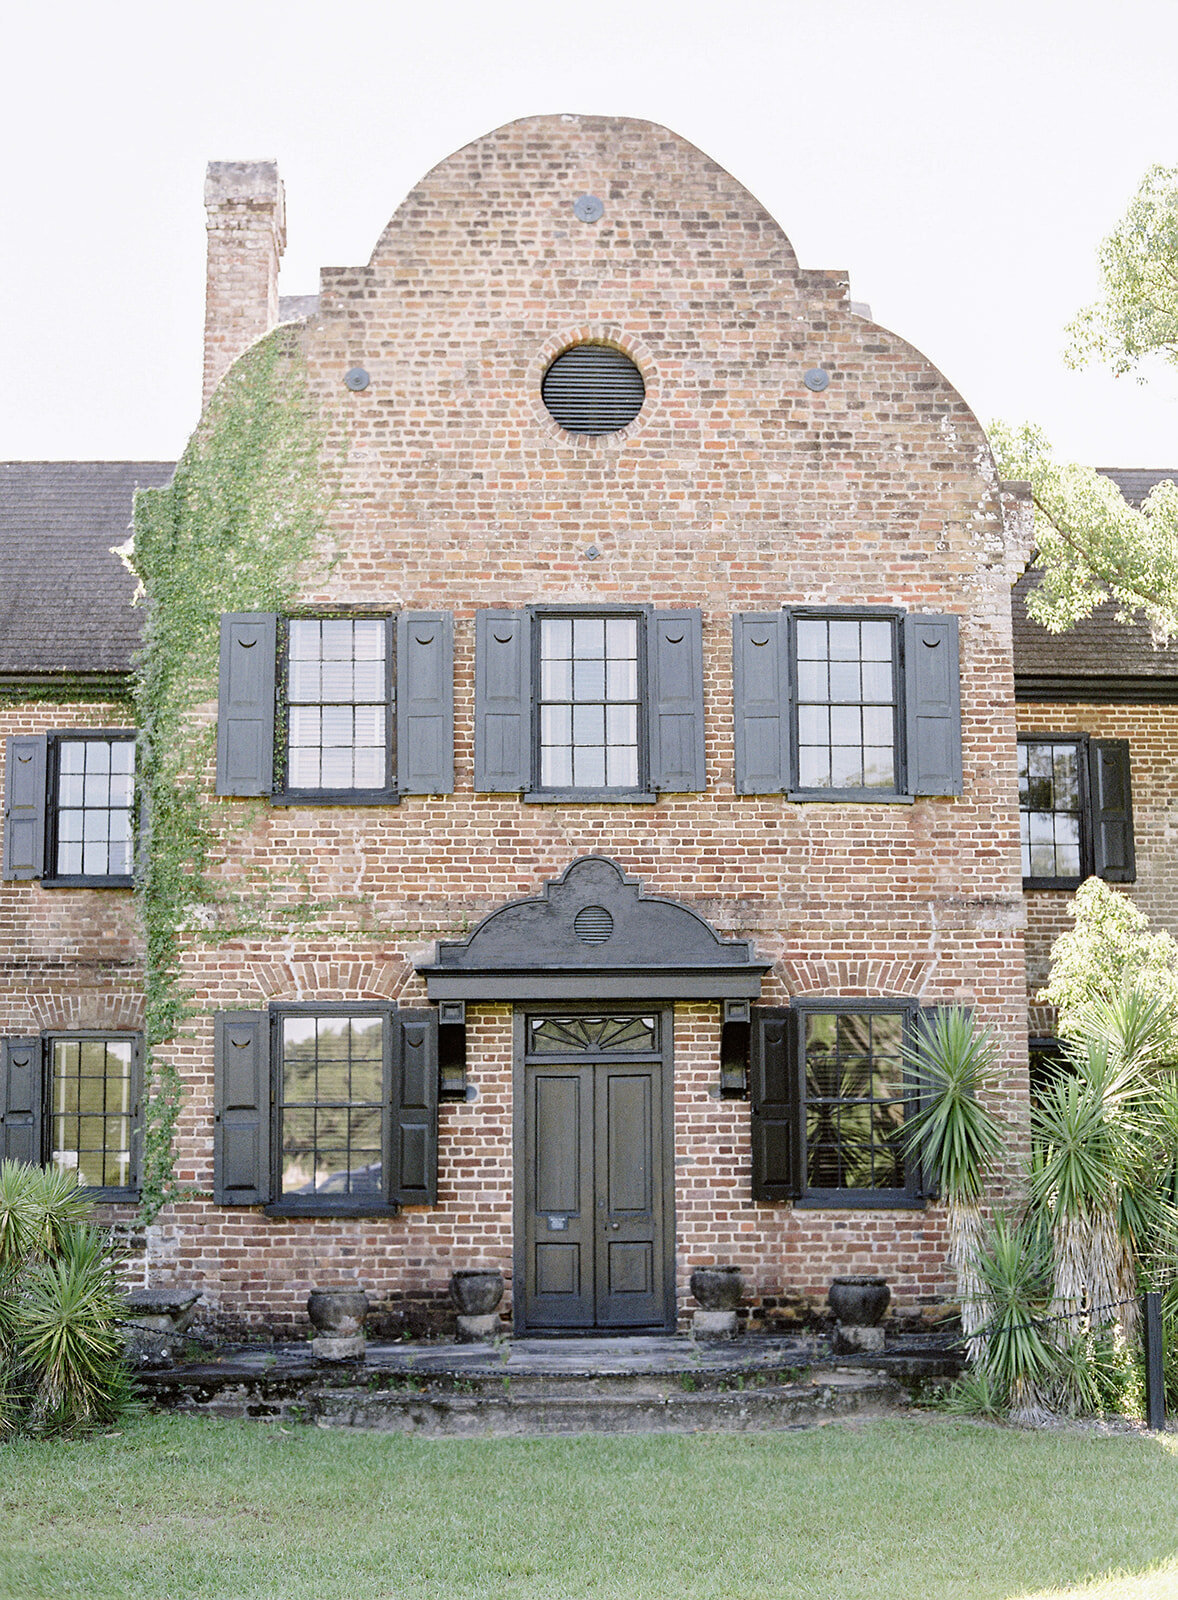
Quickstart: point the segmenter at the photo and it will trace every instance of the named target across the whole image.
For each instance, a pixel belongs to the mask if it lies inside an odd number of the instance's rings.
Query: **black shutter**
[[[404,794],[452,794],[454,783],[453,740],[453,631],[451,614],[443,612],[410,611],[402,613],[397,620],[397,790]]]
[[[785,793],[791,786],[789,771],[789,674],[788,617],[784,610],[770,613],[737,613],[733,619],[735,791],[750,794]]]
[[[42,1072],[42,1046],[40,1038],[8,1038],[3,1040],[3,1117],[0,1129],[0,1159],[11,1159],[39,1166],[43,1161],[42,1128],[43,1083]]]
[[[270,1155],[271,1133],[271,1075],[269,1018],[267,1012],[235,1011],[215,1015],[215,1061],[214,1200],[221,1205],[256,1205],[268,1203],[272,1197]]]
[[[1130,883],[1135,881],[1135,858],[1129,760],[1129,741],[1121,739],[1092,740],[1089,744],[1089,785],[1095,874],[1108,882]]]
[[[273,786],[273,768],[277,616],[267,613],[228,614],[221,618],[219,695],[218,706],[216,792],[222,795],[244,796],[269,795]]]
[[[27,880],[40,877],[44,871],[47,739],[42,736],[13,736],[6,740],[3,863],[3,877],[7,880]]]
[[[959,795],[963,792],[958,625],[957,615],[908,615],[904,620],[904,667],[907,720],[908,792],[914,795]]]
[[[390,1201],[406,1205],[436,1205],[437,1194],[438,1083],[439,1079],[437,1012],[432,1009],[398,1011],[393,1018],[395,1023],[390,1188]]]
[[[647,643],[649,781],[653,790],[676,793],[702,791],[705,787],[705,758],[702,649],[702,616],[698,609],[655,611],[648,618]]]
[[[787,1008],[753,1007],[750,1058],[751,1138],[752,1150],[752,1198],[767,1201],[782,1201],[796,1198],[801,1191],[801,1105],[799,1081],[798,1017]]]
[[[521,792],[532,787],[531,670],[531,635],[529,615],[523,611],[479,610],[476,619],[474,789],[481,792]]]

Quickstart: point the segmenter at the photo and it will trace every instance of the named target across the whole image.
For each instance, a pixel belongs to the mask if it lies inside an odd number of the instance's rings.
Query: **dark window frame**
[[[807,1015],[899,1015],[903,1043],[910,1046],[915,1040],[920,1007],[914,999],[852,999],[797,996],[791,1003],[791,1025],[797,1029],[797,1082],[799,1135],[798,1170],[799,1189],[794,1204],[797,1209],[923,1209],[927,1198],[919,1158],[915,1155],[904,1156],[905,1184],[898,1188],[821,1188],[808,1184],[808,1167],[805,1026]],[[916,1110],[919,1098],[917,1078],[909,1064],[903,1060],[901,1068],[906,1113]]]
[[[90,1200],[107,1202],[134,1202],[139,1199],[141,1188],[143,1071],[143,1037],[141,1032],[130,1030],[94,1029],[56,1029],[43,1031],[39,1036],[40,1166],[48,1168],[52,1165],[53,1095],[53,1050],[56,1043],[114,1042],[131,1044],[129,1136],[130,1172],[131,1182],[126,1185],[79,1185],[80,1191]]]
[[[1091,735],[1084,733],[1056,733],[1034,732],[1017,735],[1017,746],[1044,745],[1073,745],[1078,751],[1077,765],[1080,806],[1080,873],[1076,876],[1050,876],[1022,875],[1023,889],[1048,889],[1072,891],[1095,872],[1095,851],[1093,833],[1092,799],[1089,778]],[[1020,862],[1021,858],[1021,817],[1025,814],[1020,803]]]
[[[788,632],[787,647],[791,681],[795,686],[798,681],[797,628],[798,620],[859,621],[885,621],[890,624],[892,637],[893,711],[893,749],[894,779],[892,787],[802,787],[800,783],[799,696],[795,689],[789,704],[789,758],[795,785],[786,793],[789,801],[808,802],[828,800],[834,802],[909,803],[913,798],[908,788],[905,661],[904,656],[904,608],[894,607],[832,606],[784,606]],[[865,702],[847,702],[862,706]]]
[[[398,1009],[394,1002],[307,1002],[272,1003],[268,1008],[269,1024],[271,1193],[276,1197],[264,1206],[265,1214],[276,1217],[345,1218],[400,1215],[401,1205],[387,1198],[391,1172],[393,1124],[393,1022]],[[382,1018],[381,1141],[383,1199],[358,1199],[352,1196],[284,1195],[282,1188],[283,1094],[282,1019],[289,1016],[376,1017]]]
[[[56,872],[58,837],[60,765],[60,750],[62,742],[125,743],[137,746],[136,729],[87,729],[52,729],[46,736],[45,854],[40,882],[42,888],[84,887],[125,889],[133,887],[136,852],[136,762],[132,762],[132,800],[127,808],[131,827],[131,852],[132,870],[126,874],[69,874]]]
[[[528,606],[531,703],[530,757],[532,784],[522,797],[526,803],[551,803],[590,802],[632,804],[655,803],[659,796],[650,788],[649,767],[650,688],[647,668],[648,632],[652,607],[648,605],[545,604]],[[565,619],[631,619],[637,620],[637,736],[638,784],[633,787],[611,786],[547,787],[540,784],[541,762],[541,621]]]
[[[277,805],[349,806],[398,804],[396,730],[396,628],[398,617],[397,611],[352,609],[279,612],[277,624],[277,655],[275,672],[274,743],[274,783],[269,799]],[[383,623],[385,641],[385,782],[381,788],[348,789],[296,788],[289,785],[289,723],[291,706],[288,694],[290,667],[290,623],[298,621],[363,621]]]

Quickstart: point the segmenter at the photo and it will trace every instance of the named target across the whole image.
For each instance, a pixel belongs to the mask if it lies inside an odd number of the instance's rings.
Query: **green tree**
[[[1051,632],[1065,631],[1108,599],[1117,602],[1120,616],[1142,615],[1160,641],[1178,635],[1178,484],[1159,483],[1139,509],[1129,506],[1113,484],[1092,468],[1057,461],[1043,432],[1032,424],[1013,425],[997,422],[991,427],[991,441],[1002,477],[1030,481],[1035,515],[1036,563],[1045,576],[1027,604],[1031,615]],[[1158,362],[1178,368],[1178,168],[1151,167],[1120,222],[1100,250],[1101,293],[1096,302],[1081,312],[1070,327],[1069,363],[1077,367],[1099,359],[1119,374],[1135,373],[1144,382],[1143,364]]]

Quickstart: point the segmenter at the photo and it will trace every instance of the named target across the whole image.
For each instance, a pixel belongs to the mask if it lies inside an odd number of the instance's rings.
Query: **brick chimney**
[[[203,401],[206,405],[213,391],[232,363],[248,346],[278,323],[278,268],[286,242],[284,192],[275,161],[208,163],[204,190],[208,238]]]

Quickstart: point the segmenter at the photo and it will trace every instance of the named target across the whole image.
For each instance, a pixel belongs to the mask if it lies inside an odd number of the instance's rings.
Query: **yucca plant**
[[[905,1121],[902,1135],[909,1153],[918,1154],[926,1175],[936,1181],[945,1200],[950,1259],[955,1273],[962,1318],[962,1327],[971,1361],[983,1354],[978,1331],[989,1319],[990,1309],[978,1265],[983,1229],[981,1203],[986,1175],[1002,1151],[1005,1136],[1003,1122],[985,1105],[982,1096],[996,1083],[998,1051],[993,1035],[961,1007],[941,1008],[923,1020],[915,1043],[903,1048],[904,1057],[918,1084],[919,1110]]]
[[[1014,1420],[1034,1424],[1048,1420],[1054,1408],[1054,1393],[1061,1367],[1061,1353],[1049,1338],[1044,1314],[1050,1287],[1050,1250],[1048,1236],[1033,1218],[1014,1222],[999,1212],[984,1234],[976,1262],[990,1314],[979,1332],[979,1368]]]
[[[1130,990],[1112,998],[1096,997],[1078,1012],[1076,1037],[1065,1046],[1065,1070],[1051,1082],[1031,1116],[1035,1150],[1030,1179],[1030,1203],[1051,1228],[1053,1243],[1053,1314],[1069,1319],[1064,1337],[1116,1320],[1127,1340],[1136,1332],[1139,1264],[1153,1255],[1159,1237],[1168,1231],[1174,1206],[1158,1186],[1160,1144],[1164,1136],[1164,1079],[1159,1067],[1172,1035],[1173,1020],[1164,999]]]
[[[124,1409],[130,1397],[118,1321],[125,1306],[116,1284],[115,1263],[108,1241],[92,1226],[77,1223],[59,1235],[59,1247],[53,1258],[31,1263],[25,1275],[14,1318],[17,1358],[34,1382],[32,1419],[35,1426],[67,1428],[112,1420]]]
[[[79,1189],[76,1174],[6,1162],[0,1165],[0,1433],[22,1424],[39,1429],[83,1426],[109,1420],[120,1414],[130,1399],[129,1379],[122,1361],[120,1322],[125,1307],[117,1285],[117,1261],[107,1238],[87,1222],[93,1208]]]

